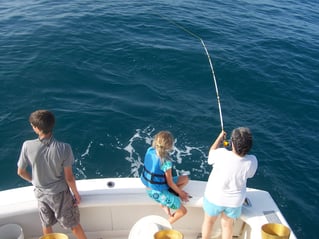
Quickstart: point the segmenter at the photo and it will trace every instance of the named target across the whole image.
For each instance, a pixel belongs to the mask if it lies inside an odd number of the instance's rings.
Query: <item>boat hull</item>
[[[151,215],[155,215],[166,218],[167,216],[157,203],[150,199],[145,192],[145,188],[138,178],[105,178],[101,179],[77,180],[77,186],[83,200],[80,205],[81,223],[89,238],[97,238],[101,239],[112,238],[128,238],[134,225],[140,220]],[[37,203],[33,194],[33,186],[0,191],[0,225],[12,223],[19,224],[23,229],[25,239],[39,238],[41,235],[41,226],[37,209]],[[254,189],[248,189],[247,193],[248,203],[243,208],[242,217],[235,222],[234,234],[234,238],[245,239],[256,239],[261,238],[261,225],[271,222],[281,223],[289,227],[288,224],[268,192]],[[185,204],[188,211],[186,216],[185,216],[172,225],[173,228],[183,233],[185,239],[197,237],[201,230],[201,226],[204,214],[202,208],[202,198],[207,182],[191,180],[185,189],[192,197],[189,202]],[[74,238],[70,231],[63,229],[58,224],[54,226],[54,231],[68,234],[70,238]],[[220,221],[215,224],[213,232],[214,238],[220,238]],[[296,238],[292,231],[290,239]]]

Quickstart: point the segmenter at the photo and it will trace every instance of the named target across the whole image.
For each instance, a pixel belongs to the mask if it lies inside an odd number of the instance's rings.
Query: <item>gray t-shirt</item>
[[[43,139],[41,140],[37,139],[24,141],[19,159],[17,164],[18,168],[25,169],[30,166],[32,170],[32,183],[36,188],[45,193],[52,194],[58,193],[66,190],[68,186],[65,180],[64,173],[64,167],[72,166],[74,159],[73,153],[70,145],[68,144],[56,141],[52,136],[50,139]]]

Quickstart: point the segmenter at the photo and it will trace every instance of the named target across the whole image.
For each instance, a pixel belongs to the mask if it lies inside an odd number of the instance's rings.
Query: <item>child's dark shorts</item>
[[[41,222],[43,227],[48,227],[52,226],[58,222],[62,225],[61,226],[67,229],[70,229],[78,225],[80,221],[80,217],[79,210],[78,206],[74,203],[73,197],[69,189],[56,194],[45,194],[35,188],[35,194],[38,201],[38,206],[40,217]]]

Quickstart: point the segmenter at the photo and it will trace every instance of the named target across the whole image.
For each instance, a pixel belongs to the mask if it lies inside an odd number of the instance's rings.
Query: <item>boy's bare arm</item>
[[[17,173],[20,177],[29,182],[32,183],[32,177],[26,169],[18,168]]]
[[[64,169],[65,179],[74,196],[76,200],[76,203],[79,204],[81,200],[81,198],[77,189],[77,188],[74,175],[72,169],[71,165],[70,167],[64,167]]]

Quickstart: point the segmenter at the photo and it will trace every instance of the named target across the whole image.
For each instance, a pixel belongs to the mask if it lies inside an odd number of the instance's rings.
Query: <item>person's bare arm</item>
[[[77,189],[77,188],[74,175],[71,166],[67,167],[64,167],[64,169],[65,179],[74,196],[76,200],[76,203],[79,204],[81,200],[81,198]]]
[[[224,140],[226,136],[226,132],[225,131],[221,131],[221,132],[218,137],[217,137],[215,141],[212,145],[210,149],[210,150],[214,150],[218,148],[219,148],[220,144],[223,143],[223,139]]]
[[[29,182],[32,183],[32,177],[28,171],[26,169],[18,168],[17,171],[17,173],[20,177]]]
[[[172,175],[172,171],[173,170],[170,169],[166,170],[165,175],[167,183],[171,189],[175,191],[178,194],[182,201],[188,201],[188,193],[187,193],[181,189],[174,183]]]

